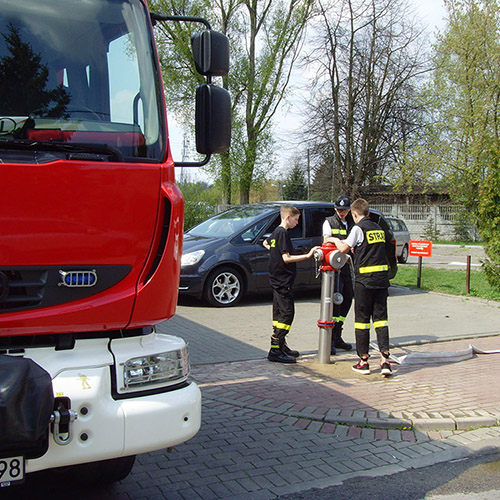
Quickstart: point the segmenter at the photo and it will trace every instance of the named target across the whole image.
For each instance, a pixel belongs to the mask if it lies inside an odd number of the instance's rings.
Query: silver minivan
[[[406,263],[408,258],[409,253],[409,249],[410,233],[404,221],[399,218],[392,216],[385,216],[385,217],[391,228],[394,234],[396,241],[396,252],[397,258],[399,263]]]

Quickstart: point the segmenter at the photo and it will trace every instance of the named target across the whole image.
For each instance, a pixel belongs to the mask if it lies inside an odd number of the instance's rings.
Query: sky
[[[285,104],[282,109],[276,122],[276,127],[275,131],[277,142],[277,156],[279,159],[279,164],[282,177],[286,177],[286,171],[291,165],[296,154],[293,151],[293,145],[296,141],[293,132],[299,129],[301,121],[300,109],[298,109],[296,105],[291,107]],[[445,18],[446,12],[444,7],[443,0],[412,0],[416,13],[427,27],[431,39],[433,38],[437,30],[443,31],[445,25]],[[183,142],[182,133],[170,116],[169,123],[170,137],[174,160],[180,161],[182,157]],[[182,169],[182,176],[192,181],[197,180],[212,182],[210,176],[198,167],[193,167],[181,169],[176,166],[176,177],[179,182]],[[191,146],[194,151],[194,144]]]
[[[445,17],[446,13],[443,2],[442,0],[413,0],[413,2],[417,11],[428,26],[433,32],[433,28],[438,28],[442,30],[445,26]]]

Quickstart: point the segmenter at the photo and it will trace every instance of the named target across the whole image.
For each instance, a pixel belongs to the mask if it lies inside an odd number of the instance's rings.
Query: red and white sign
[[[431,257],[432,251],[432,241],[418,240],[410,240],[409,245],[409,254],[413,256]]]

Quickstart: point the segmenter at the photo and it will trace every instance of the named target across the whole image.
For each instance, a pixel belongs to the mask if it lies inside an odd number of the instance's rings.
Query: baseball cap
[[[338,209],[350,209],[351,201],[349,197],[347,196],[342,195],[337,198],[337,199],[334,204],[334,207]]]

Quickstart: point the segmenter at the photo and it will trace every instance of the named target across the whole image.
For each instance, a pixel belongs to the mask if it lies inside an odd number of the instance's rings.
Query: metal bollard
[[[339,251],[333,244],[325,244],[315,252],[314,257],[318,266],[322,273],[321,292],[320,318],[318,322],[319,332],[318,361],[321,364],[329,364],[331,353],[332,331],[334,324],[333,317],[333,303],[332,299],[334,290],[334,282],[335,272],[342,267],[347,261],[347,256]]]
[[[321,294],[320,317],[318,324],[319,328],[318,362],[321,364],[330,364],[333,322],[332,318],[333,312],[333,303],[332,299],[334,282],[334,270],[329,271],[322,271]]]

